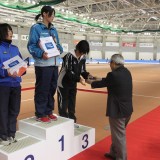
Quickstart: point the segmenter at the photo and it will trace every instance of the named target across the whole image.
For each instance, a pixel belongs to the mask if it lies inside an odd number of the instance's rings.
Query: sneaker
[[[74,128],[79,128],[80,126],[78,124],[74,123]]]
[[[7,146],[11,144],[9,141],[10,140],[3,140],[1,137],[0,139],[0,145]]]
[[[11,143],[16,143],[17,141],[18,140],[14,137],[8,137],[8,141]]]
[[[105,153],[104,156],[107,158],[109,158],[113,160],[117,160],[115,159],[117,158],[109,153]]]
[[[52,121],[47,117],[42,117],[35,119],[40,122],[49,123]]]
[[[49,117],[48,118],[51,120],[56,121],[57,119],[57,117],[55,115],[51,114],[47,116]]]

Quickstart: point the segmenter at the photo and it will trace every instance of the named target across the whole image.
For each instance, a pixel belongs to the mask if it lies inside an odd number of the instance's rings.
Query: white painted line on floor
[[[34,98],[31,99],[21,100],[21,102],[34,101]],[[54,95],[57,96],[57,93]]]
[[[31,101],[35,99],[27,99],[25,100],[21,100],[21,102]]]
[[[36,82],[23,82],[20,84],[27,84],[34,83]]]
[[[160,83],[160,82],[156,82],[146,81],[141,81],[133,80],[134,82],[145,83]]]
[[[160,97],[151,96],[147,96],[143,95],[133,94],[133,96],[137,96],[141,97],[150,98],[160,99]]]
[[[25,78],[24,80],[22,76],[22,81],[30,81],[31,79],[31,81],[35,80],[35,78],[31,78],[27,79]]]

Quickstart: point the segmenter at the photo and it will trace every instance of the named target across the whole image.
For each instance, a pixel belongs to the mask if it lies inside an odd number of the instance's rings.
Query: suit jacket
[[[108,91],[108,95],[107,106],[106,116],[108,116],[114,118],[122,118],[127,117],[131,115],[133,111],[132,100],[132,78],[131,74],[129,70],[123,66],[121,66],[119,67],[113,71],[108,73],[107,76],[100,81],[96,81],[92,82],[91,87],[94,88],[98,88],[107,87]]]

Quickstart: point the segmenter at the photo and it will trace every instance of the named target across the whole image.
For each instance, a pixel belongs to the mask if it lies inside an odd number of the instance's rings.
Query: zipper
[[[10,48],[11,44],[9,44],[8,54],[9,53],[10,54],[10,58],[12,58],[12,53],[10,53]]]
[[[56,64],[56,56],[55,58],[55,66]]]
[[[53,40],[55,43],[56,45],[56,39],[55,41],[56,37],[55,36],[53,37],[51,33],[51,29],[49,29],[49,34],[53,39]],[[56,56],[54,57],[55,65],[57,64],[56,61]]]

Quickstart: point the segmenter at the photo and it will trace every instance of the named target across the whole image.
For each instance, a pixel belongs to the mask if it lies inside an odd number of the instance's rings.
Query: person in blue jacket
[[[13,57],[18,56],[22,57],[17,47],[11,44],[12,42],[13,31],[10,25],[6,23],[2,23],[4,24],[0,24],[0,145],[8,145],[13,142],[14,142],[18,141],[15,139],[16,127],[17,117],[19,113],[20,109],[21,95],[21,84],[20,86],[21,80],[21,76],[20,78],[15,71],[12,75],[9,69],[4,69],[4,67],[3,63]]]
[[[52,37],[56,44],[58,49],[62,54],[63,50],[63,49],[60,44],[57,31],[55,27],[53,26],[52,22],[54,18],[55,14],[55,10],[50,6],[43,6],[41,10],[41,14],[39,14],[34,18],[37,22],[37,23],[32,26],[30,30],[28,45],[27,46],[30,53],[33,57],[35,61],[34,66],[35,64],[35,74],[36,78],[35,89],[35,95],[34,99],[35,103],[35,114],[38,121],[45,122],[49,122],[52,120],[57,120],[57,116],[53,115],[54,105],[54,95],[56,91],[57,86],[58,72],[59,61],[59,56],[53,57],[48,58],[48,53],[44,51],[41,47],[40,42],[40,38],[45,37]],[[42,17],[42,21],[38,22],[38,18]]]

